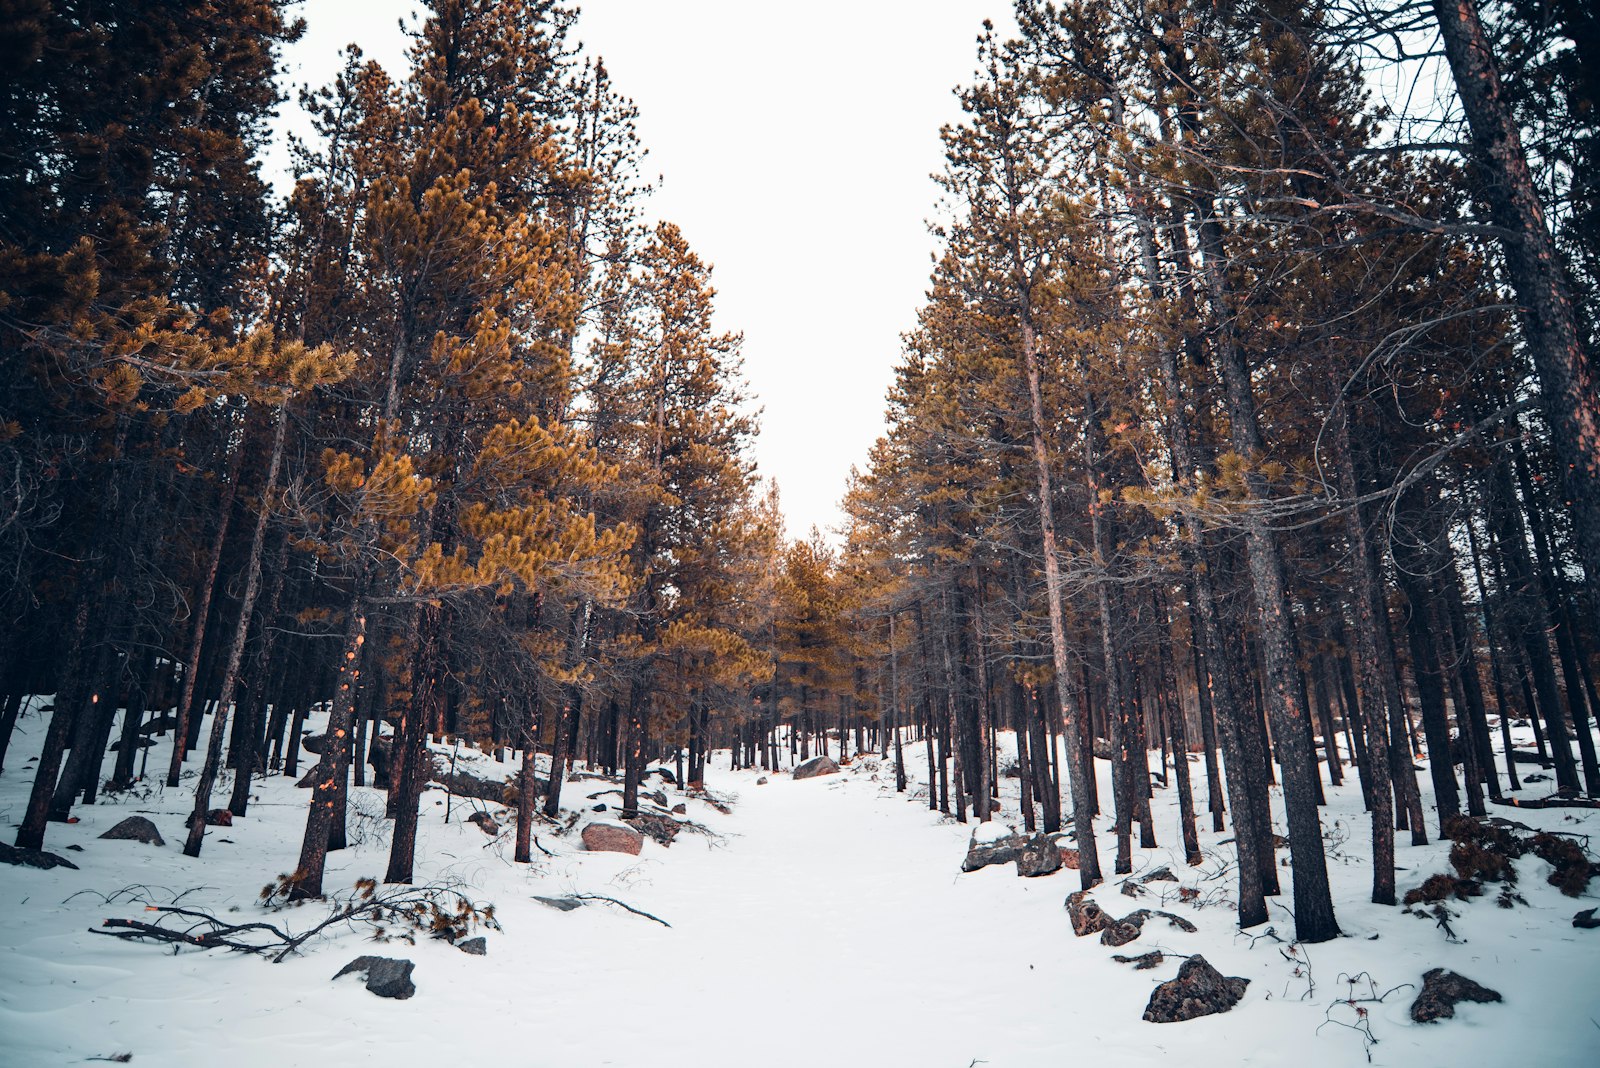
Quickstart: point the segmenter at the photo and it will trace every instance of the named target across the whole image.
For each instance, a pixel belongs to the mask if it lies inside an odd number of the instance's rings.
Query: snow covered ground
[[[1073,935],[1062,900],[1079,885],[1075,871],[1022,880],[1011,865],[959,873],[971,829],[943,820],[912,793],[896,796],[889,766],[859,759],[840,775],[806,780],[730,771],[721,755],[707,780],[732,813],[688,798],[688,817],[715,834],[681,834],[669,849],[647,840],[640,856],[583,852],[576,830],[540,827],[534,865],[511,864],[511,826],[496,840],[463,819],[474,810],[457,800],[448,823],[441,791],[424,797],[418,880],[458,880],[495,908],[504,930],[488,932],[488,956],[472,957],[439,940],[375,946],[357,931],[323,939],[282,964],[218,950],[181,952],[90,934],[106,917],[149,918],[142,906],[182,895],[184,904],[303,929],[326,913],[318,906],[263,914],[259,889],[296,861],[307,793],[280,775],[263,782],[248,818],[209,831],[201,859],[180,853],[188,789],[127,795],[77,810],[81,823],[51,826],[46,845],[82,869],[0,868],[0,1064],[63,1066],[130,1052],[134,1064],[170,1066],[502,1064],[540,1068],[814,1065],[1027,1068],[1065,1065],[1365,1065],[1497,1065],[1586,1066],[1600,1063],[1600,930],[1573,929],[1571,915],[1600,901],[1564,898],[1543,880],[1549,866],[1531,856],[1519,861],[1525,907],[1497,909],[1492,894],[1458,906],[1455,944],[1429,919],[1369,904],[1368,825],[1355,784],[1331,792],[1324,818],[1336,904],[1346,938],[1306,948],[1240,934],[1233,926],[1231,852],[1201,814],[1205,866],[1183,866],[1173,791],[1156,791],[1157,849],[1136,851],[1136,874],[1166,864],[1181,878],[1134,902],[1109,882],[1095,897],[1114,916],[1148,906],[1187,916],[1200,930],[1188,935],[1157,919],[1121,951]],[[1152,950],[1203,955],[1224,973],[1252,980],[1233,1012],[1166,1026],[1140,1020],[1152,987],[1175,974],[1180,957],[1143,972],[1109,958]],[[1413,983],[1440,965],[1501,991],[1504,1003],[1460,1006],[1456,1019],[1426,1026],[1410,1022],[1411,987],[1370,1005],[1371,1051],[1345,998]],[[357,789],[352,832],[366,840],[329,858],[329,890],[383,873],[388,845],[380,792]],[[362,952],[415,960],[415,998],[383,1001],[335,971]],[[43,721],[24,716],[0,783],[0,817],[9,829],[21,818]],[[1496,811],[1531,825],[1587,835],[1600,830],[1593,810]],[[1446,846],[1411,847],[1398,844],[1401,893],[1445,867]],[[168,839],[164,848],[96,837],[131,813],[148,815]],[[563,913],[532,899],[578,893],[610,896],[663,919],[670,928],[601,902]],[[587,796],[611,785],[592,779],[567,785],[564,800],[594,819]],[[1272,905],[1275,933],[1291,936],[1287,894]],[[1015,821],[1017,780],[1006,780],[1006,818]],[[1200,891],[1196,902],[1179,902],[1179,885]],[[921,767],[920,747],[906,747],[907,765]],[[1111,861],[1108,820],[1101,855]]]

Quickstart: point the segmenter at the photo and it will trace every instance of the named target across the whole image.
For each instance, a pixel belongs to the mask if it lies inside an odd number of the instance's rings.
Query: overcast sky
[[[746,0],[586,0],[577,30],[589,53],[604,58],[617,88],[637,102],[648,173],[661,179],[646,212],[678,223],[700,256],[715,265],[719,328],[744,332],[746,377],[763,415],[756,456],[762,474],[779,481],[791,536],[839,523],[838,503],[852,465],[862,465],[883,424],[884,397],[900,347],[899,335],[913,325],[925,288],[934,243],[925,229],[938,195],[928,176],[941,165],[939,126],[959,116],[950,90],[971,73],[983,17],[1011,26],[1006,0],[816,0],[798,5]],[[339,49],[352,40],[391,70],[400,70],[406,43],[397,21],[417,7],[411,0],[310,0],[302,7],[309,33],[287,56],[292,81],[322,84],[337,70]],[[287,103],[281,123],[298,129],[297,108]]]

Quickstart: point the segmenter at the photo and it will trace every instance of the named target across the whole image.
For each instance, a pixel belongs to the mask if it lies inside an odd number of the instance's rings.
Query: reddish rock
[[[619,852],[637,855],[641,852],[644,835],[630,827],[612,823],[591,823],[585,827],[582,833],[582,841],[585,849],[591,851]]]

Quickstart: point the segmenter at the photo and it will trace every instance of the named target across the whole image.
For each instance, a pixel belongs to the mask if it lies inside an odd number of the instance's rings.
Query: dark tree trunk
[[[194,627],[185,664],[184,682],[177,709],[174,743],[166,780],[167,788],[176,788],[179,784],[182,764],[187,754],[196,725],[193,707],[200,678],[211,602],[216,584],[231,518],[243,457],[243,449],[237,450],[229,463],[227,476],[218,506],[218,524],[204,576],[197,594],[194,612]]]
[[[17,848],[42,849],[52,800],[67,742],[72,732],[77,711],[75,694],[89,618],[91,613],[90,594],[87,589],[80,597],[74,618],[73,633],[63,665],[62,682],[42,747],[27,807],[15,841]]]
[[[1250,517],[1245,522],[1248,570],[1255,595],[1259,638],[1265,670],[1263,681],[1282,776],[1292,864],[1296,937],[1305,944],[1326,941],[1339,935],[1331,898],[1316,800],[1317,769],[1308,744],[1307,703],[1300,686],[1283,559],[1275,535],[1260,518]],[[1266,500],[1266,486],[1257,466],[1264,458],[1250,373],[1243,353],[1231,335],[1231,306],[1224,277],[1221,229],[1209,205],[1201,202],[1199,231],[1205,264],[1203,272],[1215,313],[1223,320],[1216,348],[1224,385],[1234,451],[1250,464],[1245,480],[1251,499]]]
[[[275,491],[284,450],[288,415],[282,408],[276,411],[273,442],[246,563],[244,590],[205,759],[195,793],[195,803],[184,851],[187,856],[198,857],[201,850],[213,786],[220,767],[223,745],[260,584],[264,546],[272,496]],[[248,764],[242,761],[237,774],[244,779],[246,794],[255,756],[251,751]],[[253,737],[255,730],[253,725],[243,724],[243,729]]]

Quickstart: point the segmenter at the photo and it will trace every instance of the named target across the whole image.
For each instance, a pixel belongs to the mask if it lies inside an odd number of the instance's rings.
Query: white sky
[[[912,326],[925,289],[934,243],[924,227],[938,196],[928,176],[942,164],[938,127],[960,115],[950,90],[970,77],[983,17],[1012,28],[1008,0],[814,0],[801,4],[732,0],[585,0],[577,34],[591,54],[603,56],[616,87],[639,105],[647,173],[661,178],[648,215],[677,222],[701,257],[715,265],[719,329],[744,331],[746,377],[764,416],[755,454],[762,474],[779,481],[791,536],[835,525],[850,466],[862,464],[883,427],[884,398],[903,332]],[[392,71],[401,68],[405,43],[397,21],[416,7],[412,0],[307,0],[308,35],[287,56],[293,81],[323,84],[337,71],[339,49],[351,40]],[[290,102],[280,125],[298,129],[304,122]]]

